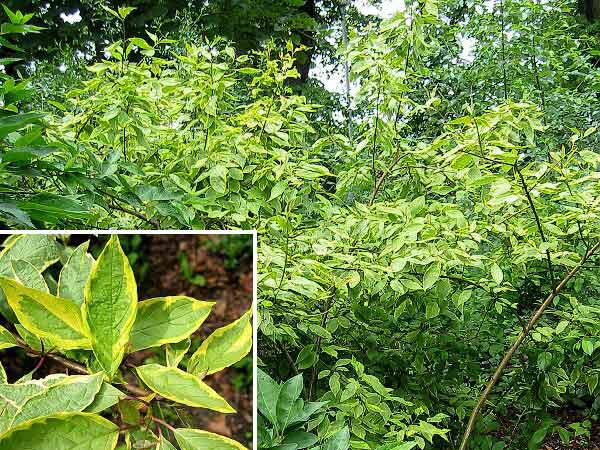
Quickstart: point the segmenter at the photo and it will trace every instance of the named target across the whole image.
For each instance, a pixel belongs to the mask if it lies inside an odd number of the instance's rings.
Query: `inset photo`
[[[255,234],[146,234],[132,233],[62,234],[13,234],[0,237],[0,450],[29,449],[33,450],[64,449],[66,443],[86,442],[86,450],[165,449],[198,450],[202,449],[241,450],[252,447],[253,411],[253,327]]]

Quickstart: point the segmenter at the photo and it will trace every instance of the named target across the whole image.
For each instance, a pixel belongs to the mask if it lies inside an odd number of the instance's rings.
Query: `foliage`
[[[293,450],[313,447],[319,441],[315,434],[305,431],[306,423],[313,421],[310,428],[314,428],[314,417],[328,402],[305,402],[300,398],[303,387],[303,378],[301,373],[281,384],[277,383],[259,368],[258,373],[258,389],[257,393],[258,409],[260,415],[258,427],[259,443],[260,448],[284,448]],[[344,427],[335,433],[325,445],[333,445],[342,450],[346,450],[349,444],[348,440],[349,434],[348,428]]]
[[[472,450],[537,448],[554,432],[564,440],[583,438],[598,415],[599,277],[597,247],[600,237],[600,163],[597,128],[598,40],[593,27],[577,15],[575,1],[504,0],[497,2],[414,0],[391,18],[358,25],[333,59],[349,64],[349,109],[332,102],[326,108],[313,104],[291,88],[299,75],[295,60],[308,51],[304,46],[267,44],[261,52],[247,54],[221,39],[172,42],[161,35],[128,32],[128,19],[121,14],[117,40],[107,48],[109,57],[88,67],[90,73],[56,107],[43,136],[58,150],[45,156],[28,155],[31,172],[13,174],[4,202],[18,208],[21,222],[36,227],[256,228],[259,233],[259,321],[261,366],[270,376],[262,380],[275,391],[298,372],[305,387],[294,397],[307,403],[327,402],[311,420],[290,430],[313,434],[322,448],[331,436],[347,428],[352,449],[457,449],[482,389],[498,368],[502,369],[479,404],[486,409],[473,416]],[[285,437],[277,419],[263,409],[263,447],[279,446]],[[1,143],[3,155],[10,154],[25,133],[19,129]],[[559,412],[576,403],[578,416],[564,419]],[[13,215],[3,213],[8,227],[19,223]],[[170,350],[172,362],[188,344]],[[61,201],[59,215],[48,198]]]
[[[191,361],[202,361],[201,365],[188,365],[188,372],[177,367],[189,349],[189,338],[210,314],[213,304],[183,296],[156,298],[138,302],[137,287],[132,270],[116,235],[112,236],[96,260],[87,252],[88,242],[71,249],[50,235],[11,235],[0,256],[1,278],[5,316],[14,320],[9,329],[0,326],[0,349],[18,347],[41,360],[31,373],[13,383],[9,383],[2,368],[2,419],[0,423],[0,448],[15,448],[16,443],[35,449],[47,448],[49,442],[66,449],[67,442],[85,440],[89,449],[114,449],[122,431],[127,446],[151,442],[155,448],[172,448],[161,427],[172,433],[182,449],[191,450],[217,444],[224,448],[245,449],[241,444],[219,435],[198,430],[175,428],[160,417],[181,405],[234,414],[234,409],[202,379],[239,361],[250,351],[252,336],[248,313],[234,323],[215,330],[190,357]],[[141,349],[164,347],[168,366],[153,364],[134,365],[125,361],[127,355]],[[44,360],[50,360],[79,375],[55,374],[42,379],[32,379]],[[57,281],[47,269],[59,261],[63,262]],[[127,372],[131,372],[149,392],[131,383]],[[226,352],[220,351],[224,347],[238,350]]]

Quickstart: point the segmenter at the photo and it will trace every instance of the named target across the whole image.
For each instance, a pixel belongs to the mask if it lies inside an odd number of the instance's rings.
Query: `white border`
[[[111,230],[106,230],[0,230],[0,235],[29,234],[60,235],[68,234],[77,235],[100,235],[115,234],[132,235],[136,234],[151,235],[252,235],[253,247],[253,299],[252,306],[253,328],[253,346],[252,350],[253,360],[252,430],[252,440],[253,450],[258,450],[257,435],[257,421],[258,417],[257,408],[257,300],[257,280],[258,276],[257,265],[258,260],[257,253],[258,236],[256,230]]]
[[[258,435],[258,413],[257,390],[257,370],[258,354],[257,350],[258,346],[258,328],[257,305],[258,261],[258,253],[257,249],[258,245],[258,235],[256,230],[253,230],[253,312],[253,396],[252,405],[253,409],[252,432],[252,445],[253,450],[258,450],[257,433]]]

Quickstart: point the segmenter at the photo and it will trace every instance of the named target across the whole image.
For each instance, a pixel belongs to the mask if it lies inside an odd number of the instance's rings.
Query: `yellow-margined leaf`
[[[117,444],[119,433],[119,428],[111,422],[97,415],[85,413],[61,413],[35,419],[24,423],[14,428],[0,438],[0,450],[15,450],[19,449],[36,450],[77,450],[85,448],[85,450],[114,450]]]
[[[135,322],[131,332],[130,351],[136,351],[144,349],[182,341],[196,331],[208,316],[214,303],[201,301],[185,296],[171,296],[151,299],[140,302],[137,307],[137,313]]]
[[[84,412],[95,413],[99,413],[109,408],[117,403],[121,400],[127,396],[125,394],[110,384],[105,382],[104,382],[95,397],[92,403],[85,408]]]
[[[59,248],[53,237],[45,235],[13,235],[5,242],[5,246],[0,255],[0,276],[10,278],[14,278],[13,268],[11,262],[14,260],[23,260],[28,262],[36,268],[40,273],[59,259],[60,253]],[[3,291],[0,291],[0,310],[3,315],[13,323],[17,320],[13,312],[8,305]]]
[[[57,294],[60,297],[69,299],[81,306],[84,300],[84,287],[91,270],[94,263],[93,257],[87,253],[89,242],[88,240],[78,246],[72,253],[63,267],[59,275]]]
[[[45,280],[41,272],[29,262],[24,260],[12,260],[11,264],[13,272],[13,278],[20,282],[24,286],[47,293],[49,293],[49,289]]]
[[[216,330],[206,339],[192,356],[188,367],[190,373],[199,374],[211,374],[219,371],[235,363],[248,354],[252,346],[252,328],[251,311],[249,311],[237,320],[227,325]]]
[[[0,435],[20,424],[39,417],[62,412],[80,412],[92,403],[102,384],[103,373],[92,375],[82,375],[68,376],[60,374],[48,376],[44,379],[27,381],[16,384],[0,384],[0,410],[4,412],[0,417]]]
[[[174,446],[167,440],[166,440],[164,436],[161,436],[155,450],[176,450]]]
[[[11,277],[12,273],[11,260],[25,260],[34,266],[38,271],[42,272],[59,259],[60,253],[58,245],[52,236],[45,235],[16,235],[2,251],[0,254],[0,276]]]
[[[188,351],[191,345],[191,338],[186,338],[185,340],[176,343],[166,344],[165,349],[165,357],[167,366],[172,367],[178,367],[178,366],[185,355]]]
[[[133,272],[126,256],[121,248],[117,235],[112,235],[93,267],[84,289],[84,303],[82,307],[84,322],[88,326],[93,352],[101,366],[110,378],[117,372],[124,355],[125,351],[136,316],[137,300],[137,288]]]
[[[9,348],[13,347],[17,345],[17,343],[13,335],[7,330],[4,327],[0,326],[0,350]]]
[[[243,445],[236,441],[220,435],[201,430],[191,429],[175,429],[174,435],[182,450],[204,450],[208,449],[213,450],[248,450]]]
[[[76,349],[90,349],[90,341],[86,334],[82,320],[81,312],[77,305],[68,300],[60,298],[44,292],[28,288],[13,280],[5,278],[0,278],[0,285],[6,295],[9,304],[15,313],[20,323],[30,332],[41,338],[47,338],[63,350]]]
[[[179,403],[189,406],[209,409],[224,413],[232,413],[236,411],[219,395],[210,387],[195,376],[179,369],[174,367],[167,367],[156,364],[149,364],[137,368],[137,372],[141,379],[151,390],[164,397]]]

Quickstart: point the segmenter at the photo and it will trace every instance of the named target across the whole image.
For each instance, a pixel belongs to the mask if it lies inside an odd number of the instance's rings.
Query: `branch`
[[[377,181],[368,204],[370,207],[373,203],[378,193],[382,186],[384,181],[394,168],[407,154],[403,155],[399,154],[390,166],[387,171],[382,174]]]
[[[559,293],[573,277],[587,260],[600,248],[600,241],[598,241],[591,249],[587,251],[578,264],[569,271],[560,282],[548,295],[542,304],[534,314],[524,329],[519,334],[516,340],[505,355],[481,394],[472,412],[460,446],[459,450],[466,450],[470,436],[474,428],[476,420],[494,386],[495,386],[512,357],[546,310]]]
[[[375,126],[373,137],[372,150],[372,171],[373,181],[376,182],[376,149],[378,132],[379,118],[380,99],[381,93],[381,88],[382,74],[380,73],[378,86],[377,101],[376,107]]]
[[[122,199],[115,195],[107,191],[101,189],[97,189],[100,193],[105,195],[114,200],[114,201],[110,206],[114,209],[118,210],[131,215],[140,219],[144,221],[153,227],[160,229],[160,224],[157,220],[148,218],[142,214],[134,210],[121,205],[115,202],[123,201]]]
[[[540,234],[541,238],[543,242],[547,242],[536,207],[531,196],[530,191],[520,169],[515,164],[515,169],[519,176],[522,186],[535,219],[536,225]],[[551,286],[554,291],[555,288],[555,280],[554,271],[552,263],[549,249],[546,249],[546,255],[547,263],[551,281]]]
[[[76,373],[84,375],[89,375],[90,373],[87,368],[80,364],[52,353],[44,353],[36,350],[28,346],[23,340],[18,337],[13,335],[18,345],[28,353],[29,353],[55,361],[64,367]],[[122,387],[131,393],[138,397],[145,397],[151,394],[150,393],[135,385],[131,384],[123,384]],[[159,399],[159,396],[154,397]]]

